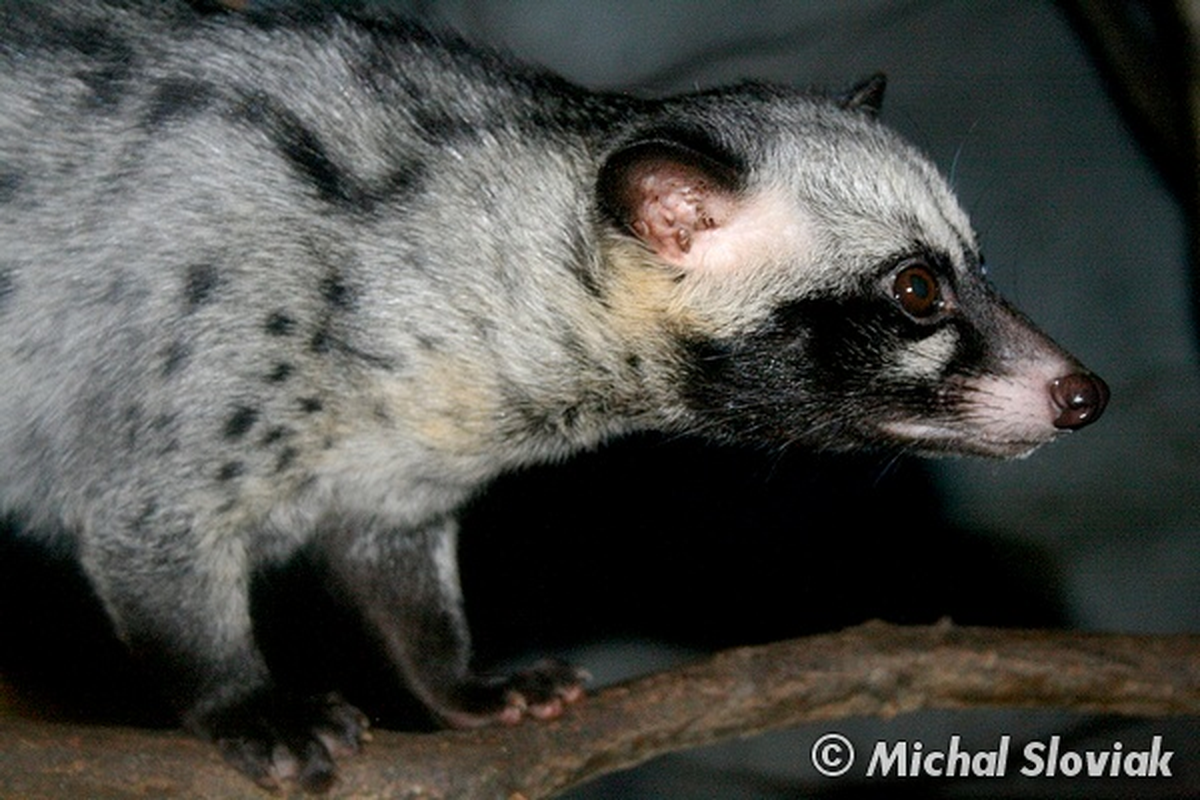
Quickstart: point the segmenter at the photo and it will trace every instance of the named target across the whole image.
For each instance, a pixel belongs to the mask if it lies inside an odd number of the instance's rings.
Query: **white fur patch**
[[[747,199],[721,224],[698,233],[677,267],[682,269],[688,278],[679,285],[679,301],[706,334],[719,337],[737,335],[766,318],[782,298],[799,298],[811,284],[816,254],[815,221],[793,202],[779,193],[771,190]]]
[[[936,378],[954,356],[958,341],[958,334],[950,328],[943,329],[901,350],[897,355],[892,366],[892,373],[899,377],[928,378]]]
[[[754,264],[780,263],[781,259],[793,264],[811,254],[813,247],[812,222],[797,205],[778,193],[766,192],[746,200],[717,223],[694,234],[688,250],[680,255],[676,265],[688,271],[715,274],[742,271]]]
[[[437,573],[438,583],[444,594],[454,596],[456,602],[461,602],[461,594],[457,560],[457,538],[451,526],[437,541],[433,556],[433,560]]]
[[[1054,423],[1059,413],[1050,391],[1051,382],[1069,370],[1069,365],[1056,358],[1039,362],[1015,363],[1008,374],[975,377],[962,383],[962,405],[951,419],[906,420],[885,422],[880,428],[899,439],[932,444],[953,444],[955,450],[1007,457],[1017,457],[1029,454],[1039,446],[1064,434]]]

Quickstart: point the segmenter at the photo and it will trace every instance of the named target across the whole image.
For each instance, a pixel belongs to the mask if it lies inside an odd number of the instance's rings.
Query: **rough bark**
[[[333,797],[384,798],[545,798],[600,775],[637,764],[664,753],[810,722],[866,715],[889,716],[923,709],[1040,708],[1139,716],[1200,715],[1200,636],[1125,636],[1052,631],[1016,631],[940,626],[913,628],[871,623],[839,633],[722,652],[707,660],[598,691],[555,722],[500,729],[418,735],[379,731],[361,756],[345,761]],[[0,796],[39,798],[197,797],[262,798],[264,794],[223,764],[214,749],[180,733],[39,722],[10,714],[0,719]]]

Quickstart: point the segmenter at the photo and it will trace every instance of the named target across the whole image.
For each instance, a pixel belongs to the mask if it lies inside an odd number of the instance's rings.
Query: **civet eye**
[[[944,309],[945,303],[937,278],[923,262],[914,262],[903,268],[896,274],[893,285],[893,296],[905,312],[915,319],[926,320],[936,316]]]

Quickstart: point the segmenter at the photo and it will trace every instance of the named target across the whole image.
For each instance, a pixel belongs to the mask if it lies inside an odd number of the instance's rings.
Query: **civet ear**
[[[877,117],[881,112],[887,81],[886,76],[882,73],[876,73],[853,87],[838,97],[838,105],[844,109],[861,111],[872,117]]]
[[[740,205],[740,181],[736,167],[687,145],[668,139],[656,138],[630,144],[611,155],[601,169],[597,190],[601,210],[613,222],[640,240],[665,262],[678,266],[692,266],[688,257],[697,241],[718,232]]]

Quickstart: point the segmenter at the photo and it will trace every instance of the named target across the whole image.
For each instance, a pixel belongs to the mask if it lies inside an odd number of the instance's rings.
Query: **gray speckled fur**
[[[506,708],[504,695],[473,701],[454,559],[454,513],[487,479],[522,463],[559,458],[626,430],[653,428],[845,448],[882,444],[1011,456],[1056,433],[1020,420],[1023,409],[979,400],[969,382],[1072,368],[1072,363],[986,289],[969,222],[932,166],[863,111],[826,99],[758,85],[655,102],[592,94],[446,37],[321,12],[268,18],[199,14],[180,4],[5,3],[0,22],[0,366],[0,504],[30,527],[68,536],[121,632],[136,651],[160,666],[187,722],[220,742],[255,737],[258,710],[239,729],[227,712],[274,688],[253,640],[246,589],[254,568],[314,543],[377,624],[401,675],[442,716],[467,725]],[[617,221],[597,195],[597,179],[614,152],[669,139],[674,152],[708,151],[737,177],[712,197],[737,223],[701,265],[683,262],[727,226],[700,227],[680,264],[658,259],[657,244]],[[936,254],[957,294],[960,315],[936,337],[904,320],[880,283],[899,259],[916,252]],[[278,779],[267,734],[265,748],[231,756],[261,782]],[[810,346],[868,331],[859,350]],[[888,426],[916,420],[923,426],[909,443]],[[861,305],[862,326],[845,327]]]

